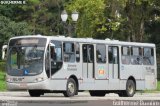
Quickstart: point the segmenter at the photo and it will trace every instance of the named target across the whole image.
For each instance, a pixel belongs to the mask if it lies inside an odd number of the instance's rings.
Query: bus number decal
[[[103,77],[105,74],[104,66],[99,66],[98,71],[98,75],[99,77]]]

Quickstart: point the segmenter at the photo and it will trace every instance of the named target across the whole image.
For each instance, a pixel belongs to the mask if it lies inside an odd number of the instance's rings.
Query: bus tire
[[[77,88],[75,80],[73,78],[69,78],[67,82],[66,89],[67,90],[63,92],[65,93],[63,93],[65,97],[70,97],[76,95],[77,91]]]
[[[41,93],[37,90],[29,90],[29,95],[32,97],[40,97]]]
[[[102,91],[89,91],[90,95],[93,96],[98,96],[102,97],[106,95],[106,92]]]
[[[134,81],[129,79],[127,82],[126,87],[126,89],[125,96],[129,97],[133,97],[135,93],[136,87],[135,83],[134,82]]]

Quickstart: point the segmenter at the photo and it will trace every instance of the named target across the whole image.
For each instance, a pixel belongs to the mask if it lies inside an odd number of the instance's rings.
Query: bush
[[[160,80],[158,80],[157,85],[157,90],[160,91]]]
[[[0,71],[4,72],[5,71],[6,63],[4,61],[0,61]]]
[[[157,79],[160,80],[160,64],[158,64],[157,67]]]

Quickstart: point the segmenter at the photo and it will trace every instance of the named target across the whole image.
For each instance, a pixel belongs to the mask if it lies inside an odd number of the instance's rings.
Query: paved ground
[[[112,94],[106,94],[106,96],[104,97],[91,97],[88,92],[80,92],[79,95],[73,97],[69,97],[67,98],[62,95],[64,94],[56,94],[54,93],[46,94],[40,97],[30,97],[28,93],[29,92],[0,92],[0,106],[26,106],[30,105],[35,106],[64,106],[62,105],[69,106],[90,106],[90,105],[95,106],[119,106],[123,105],[128,106],[160,106],[160,93],[138,93],[133,97],[120,97],[116,94],[110,93]]]

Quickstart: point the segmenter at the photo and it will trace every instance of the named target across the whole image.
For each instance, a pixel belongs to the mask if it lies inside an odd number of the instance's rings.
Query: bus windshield
[[[40,74],[43,70],[44,51],[45,50],[46,40],[45,38],[22,38],[18,39],[14,39],[10,40],[8,53],[8,57],[7,62],[8,62],[7,67],[7,72],[9,75],[16,76],[27,76]]]

